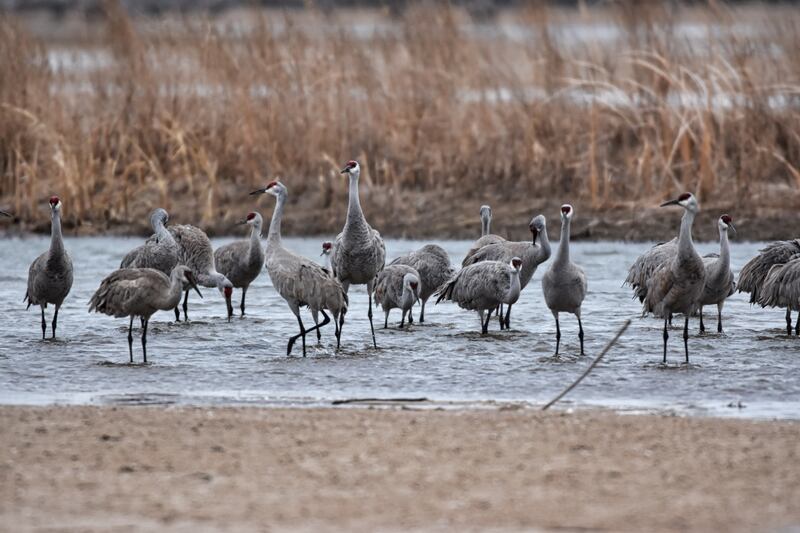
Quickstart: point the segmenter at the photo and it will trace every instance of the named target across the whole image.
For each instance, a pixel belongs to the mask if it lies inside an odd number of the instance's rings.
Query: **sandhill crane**
[[[554,260],[542,278],[542,286],[546,304],[553,314],[556,322],[556,350],[554,354],[558,355],[561,335],[559,321],[559,312],[565,312],[575,314],[579,323],[580,354],[584,356],[584,334],[581,319],[581,307],[587,291],[587,280],[583,269],[570,260],[569,246],[571,221],[574,211],[571,205],[566,204],[561,207],[561,219],[562,223],[560,243]]]
[[[486,261],[499,261],[506,264],[514,257],[520,257],[522,261],[520,276],[521,289],[525,288],[531,279],[539,265],[549,259],[551,252],[551,248],[546,228],[546,219],[542,214],[533,218],[528,225],[532,235],[532,242],[520,242],[504,241],[483,246],[464,262],[468,265]],[[504,317],[500,309],[500,320],[501,328],[510,328],[510,314],[511,306],[508,306]],[[537,237],[541,237],[540,244],[536,243]]]
[[[800,239],[784,241],[778,241],[770,244],[760,251],[758,255],[746,263],[740,272],[737,288],[739,292],[750,293],[750,304],[757,303],[761,300],[761,291],[768,274],[773,265],[787,263],[790,258],[800,252]],[[787,307],[786,316],[786,323],[787,333],[791,335],[792,326],[791,319],[791,307]],[[800,324],[800,316],[798,316],[798,324]]]
[[[259,275],[264,265],[265,259],[264,250],[261,245],[261,235],[263,220],[261,214],[251,211],[244,220],[237,223],[241,225],[248,225],[252,228],[249,240],[242,240],[227,244],[217,249],[214,253],[214,262],[218,271],[229,279],[234,287],[242,289],[242,298],[240,306],[241,316],[245,315],[245,297],[249,286]],[[232,306],[228,301],[228,315],[229,321],[233,313]]]
[[[678,237],[678,253],[670,260],[658,268],[648,280],[643,305],[643,315],[651,312],[664,318],[664,326],[663,335],[664,343],[663,362],[666,363],[669,316],[673,313],[684,313],[685,320],[683,336],[684,340],[686,363],[689,363],[688,348],[688,324],[690,315],[697,310],[704,286],[705,268],[703,261],[694,247],[691,232],[694,219],[699,210],[699,205],[692,193],[684,193],[676,199],[666,202],[660,206],[679,205],[685,209]]]
[[[29,270],[26,295],[23,300],[28,302],[27,309],[32,305],[39,305],[41,309],[42,323],[41,321],[43,340],[46,336],[45,308],[50,304],[54,304],[55,308],[52,324],[52,338],[56,337],[57,320],[60,307],[70,291],[73,283],[73,265],[71,259],[64,246],[61,227],[61,212],[62,204],[58,196],[52,196],[49,200],[51,215],[51,241],[49,249],[36,258],[30,266]]]
[[[388,328],[388,319],[391,308],[401,308],[402,314],[400,329],[404,326],[406,316],[409,312],[409,324],[413,323],[413,319],[410,315],[411,308],[420,298],[420,275],[415,269],[406,265],[396,264],[387,266],[379,272],[376,278],[374,298],[376,305],[381,305],[385,314],[385,320],[384,329]]]
[[[509,264],[496,261],[485,261],[468,266],[462,269],[449,281],[444,284],[437,292],[437,304],[444,300],[450,300],[456,302],[461,308],[477,311],[481,320],[482,334],[488,334],[488,326],[492,311],[498,308],[500,304],[510,305],[516,302],[521,291],[520,276],[522,261],[519,257],[514,257]],[[484,313],[488,312],[484,320]]]
[[[634,298],[638,298],[641,303],[643,303],[647,293],[647,281],[652,277],[653,273],[676,256],[678,251],[678,239],[677,237],[667,242],[659,243],[637,258],[631,267],[624,283],[630,285],[634,292]]]
[[[800,311],[800,253],[793,255],[786,263],[773,265],[770,270],[760,290],[758,303],[763,307],[787,307],[787,315],[790,310]],[[795,327],[795,334],[800,336],[800,314]],[[787,334],[791,336],[791,322],[787,319]]]
[[[408,265],[417,271],[420,279],[420,291],[421,309],[419,322],[424,324],[425,308],[426,302],[441,285],[453,277],[455,271],[451,265],[447,252],[440,246],[433,244],[428,244],[415,251],[393,260],[389,265]]]
[[[171,233],[167,230],[166,225],[169,219],[168,213],[163,208],[157,208],[151,213],[150,218],[151,225],[155,234],[143,244],[130,251],[121,261],[120,268],[153,268],[169,276],[174,268],[178,263],[178,246]]]
[[[232,307],[231,300],[233,285],[227,277],[216,270],[213,249],[209,239],[205,232],[193,225],[170,226],[168,230],[172,235],[178,247],[178,256],[179,264],[183,264],[191,268],[197,284],[204,287],[217,288],[224,297],[226,302],[226,307],[229,311]],[[185,294],[183,302],[184,321],[188,321],[188,305],[189,287],[184,287]],[[176,321],[179,321],[179,311],[177,305],[175,309]]]
[[[371,228],[367,222],[362,211],[359,198],[358,183],[361,168],[358,162],[350,160],[340,172],[349,177],[349,201],[347,217],[343,231],[336,237],[331,259],[334,274],[341,283],[346,294],[351,284],[359,285],[366,284],[368,296],[368,314],[374,347],[377,348],[374,331],[372,305],[375,275],[385,266],[385,244],[378,231]]]
[[[725,301],[735,290],[734,276],[730,268],[730,251],[728,237],[728,228],[736,232],[731,216],[724,214],[718,220],[718,225],[720,237],[720,254],[709,254],[703,257],[705,268],[705,276],[704,287],[700,301],[699,309],[700,321],[700,331],[705,332],[703,317],[703,305],[717,305],[718,313],[718,324],[717,331],[722,334],[722,311]]]
[[[495,244],[507,240],[497,235],[491,233],[492,211],[490,205],[482,205],[479,212],[481,221],[481,237],[474,242],[462,261],[462,267],[470,264],[469,259],[481,248],[490,244]]]
[[[287,348],[288,356],[297,338],[302,337],[303,355],[306,355],[306,334],[322,327],[331,321],[324,309],[329,310],[333,314],[338,351],[340,346],[341,332],[348,303],[348,296],[341,283],[316,263],[285,248],[281,239],[281,223],[284,207],[288,194],[286,187],[279,181],[272,181],[265,188],[254,191],[250,194],[260,194],[267,193],[276,197],[276,205],[269,228],[266,252],[266,267],[274,287],[287,303],[290,309],[297,319],[301,333],[290,338]],[[320,312],[323,317],[323,322],[305,330],[299,312],[301,306],[307,306],[313,314]]]
[[[330,258],[333,244],[328,241],[322,243],[322,251],[320,255],[323,257],[323,269],[327,272],[333,275]]]
[[[89,302],[89,312],[95,311],[119,318],[130,316],[128,338],[130,363],[133,363],[132,345],[133,341],[132,330],[134,317],[141,318],[142,333],[141,339],[143,354],[143,361],[147,363],[146,342],[147,329],[150,317],[157,311],[173,309],[179,303],[184,284],[190,286],[202,297],[190,268],[184,265],[177,265],[168,277],[158,270],[151,268],[126,268],[115,270],[103,280]]]

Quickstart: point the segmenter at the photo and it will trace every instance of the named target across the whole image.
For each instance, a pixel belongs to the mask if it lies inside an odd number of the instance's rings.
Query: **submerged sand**
[[[18,531],[245,530],[404,530],[408,529],[483,530],[555,529],[753,531],[800,525],[800,427],[799,423],[624,415],[598,411],[572,413],[519,410],[452,410],[93,407],[0,407],[0,529]]]

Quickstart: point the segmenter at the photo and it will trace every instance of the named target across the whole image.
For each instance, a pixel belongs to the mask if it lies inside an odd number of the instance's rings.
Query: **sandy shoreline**
[[[800,523],[800,423],[764,422],[660,416],[626,416],[600,411],[572,413],[523,410],[425,410],[96,407],[5,407],[0,407],[0,529],[61,531],[202,530],[315,530],[498,529],[705,530],[768,530]]]

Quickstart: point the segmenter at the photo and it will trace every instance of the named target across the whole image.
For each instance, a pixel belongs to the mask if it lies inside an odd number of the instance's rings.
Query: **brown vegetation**
[[[398,17],[375,11],[293,12],[241,11],[218,18],[132,18],[110,2],[101,22],[42,26],[17,17],[0,19],[0,206],[11,208],[25,224],[47,224],[43,200],[54,193],[64,196],[66,224],[102,230],[145,226],[148,211],[156,205],[174,211],[174,218],[223,231],[251,205],[245,193],[275,175],[282,175],[298,208],[290,209],[287,231],[298,233],[331,233],[339,228],[347,197],[336,169],[351,157],[363,162],[367,214],[385,234],[450,235],[475,232],[477,206],[486,200],[526,219],[532,206],[558,205],[566,199],[592,213],[654,204],[679,190],[696,190],[705,206],[751,213],[797,207],[800,195],[800,12],[777,7],[739,9],[658,7],[568,11],[536,7],[503,12],[494,23],[474,22],[457,8],[412,7]],[[66,68],[52,57],[74,58]],[[424,222],[415,231],[408,221]]]

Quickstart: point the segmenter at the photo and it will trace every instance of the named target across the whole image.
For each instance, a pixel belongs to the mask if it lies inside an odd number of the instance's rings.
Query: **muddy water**
[[[500,332],[493,321],[490,335],[481,338],[477,316],[451,304],[429,305],[426,324],[399,331],[397,311],[390,318],[390,329],[383,331],[381,313],[376,314],[378,350],[371,348],[364,287],[351,287],[351,306],[343,337],[343,350],[336,354],[332,327],[325,328],[321,344],[311,341],[308,358],[285,355],[287,337],[296,332],[296,323],[286,305],[273,290],[265,271],[256,281],[248,293],[248,316],[226,323],[224,301],[215,289],[204,289],[204,298],[190,297],[190,323],[174,323],[172,313],[160,312],[152,318],[148,346],[151,365],[127,365],[127,320],[87,313],[87,302],[101,280],[139,240],[119,238],[71,238],[66,241],[75,265],[75,284],[59,316],[59,339],[42,341],[38,309],[25,310],[24,297],[28,264],[49,245],[46,237],[0,239],[4,268],[0,276],[0,403],[126,403],[313,405],[351,397],[425,397],[440,403],[508,401],[542,403],[556,394],[585,368],[591,358],[578,356],[577,324],[572,316],[562,315],[562,358],[553,358],[555,325],[541,298],[541,268],[514,307],[511,331]],[[755,417],[800,418],[800,338],[785,336],[783,311],[751,308],[742,294],[728,300],[724,318],[725,334],[717,335],[715,314],[708,308],[707,325],[713,333],[697,336],[697,320],[691,321],[691,366],[679,365],[683,357],[678,321],[671,336],[668,367],[661,367],[661,322],[638,318],[640,307],[621,286],[627,267],[648,245],[598,242],[573,244],[573,259],[584,267],[589,279],[589,292],[583,310],[587,352],[594,356],[628,316],[634,319],[629,331],[591,375],[567,398],[565,405],[600,405],[625,410],[667,409],[689,414]],[[732,260],[735,272],[763,245],[758,243],[733,243]],[[310,257],[318,257],[320,239],[286,239],[287,246]],[[389,259],[419,246],[421,242],[387,240]],[[470,241],[442,241],[455,263],[460,261]],[[136,362],[142,357],[137,334],[134,346]],[[703,253],[716,249],[715,243],[698,245]],[[240,292],[233,293],[237,312]],[[231,239],[218,239],[215,247]]]

